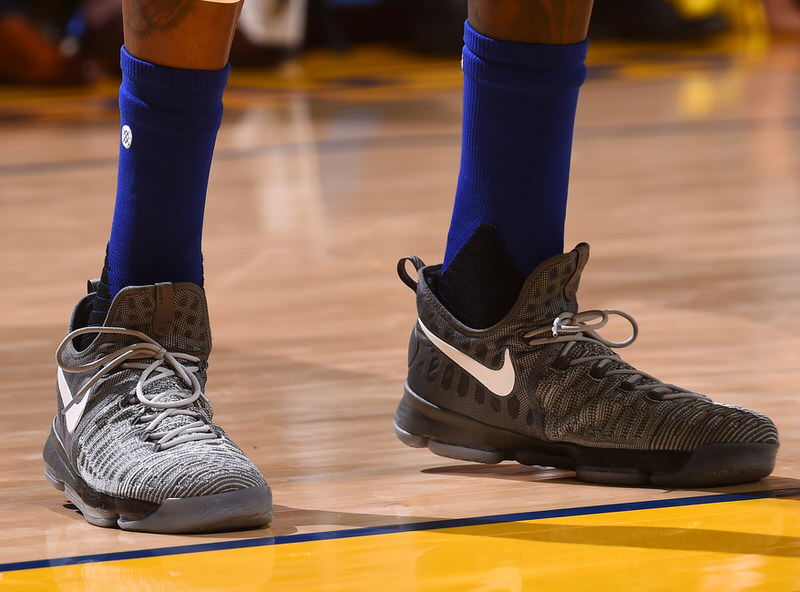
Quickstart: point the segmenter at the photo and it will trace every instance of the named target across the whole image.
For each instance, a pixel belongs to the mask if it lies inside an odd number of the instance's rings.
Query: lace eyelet
[[[555,358],[551,364],[552,368],[562,371],[567,371],[570,367],[570,360],[565,357],[560,356]]]
[[[606,378],[606,373],[605,369],[600,367],[594,364],[590,369],[588,374],[592,378],[596,380],[601,380]]]
[[[123,396],[118,399],[117,404],[117,408],[121,410],[135,403],[136,400],[134,396],[133,400],[130,396]]]

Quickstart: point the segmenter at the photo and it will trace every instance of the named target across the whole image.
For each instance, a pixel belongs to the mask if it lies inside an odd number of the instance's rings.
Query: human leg
[[[461,165],[440,288],[441,296],[458,318],[473,327],[489,327],[507,313],[528,274],[544,259],[562,253],[573,127],[579,88],[585,78],[586,33],[592,4],[591,0],[574,0],[563,2],[534,2],[471,0],[463,56],[464,83],[464,115]]]
[[[213,150],[222,115],[222,96],[228,77],[227,60],[241,3],[186,0],[125,0],[123,7],[125,43],[121,53],[123,80],[120,90],[121,133],[117,195],[106,264],[92,324],[100,324],[113,297],[125,286],[151,284],[161,281],[188,281],[202,286],[201,238],[207,185]]]
[[[579,69],[574,54],[556,61],[561,70],[538,60],[538,52],[494,43],[477,37],[468,28],[465,37],[465,128],[461,175],[444,266],[426,266],[416,257],[400,260],[399,277],[416,292],[419,317],[410,340],[407,378],[403,397],[395,415],[395,433],[411,447],[425,447],[442,456],[489,463],[508,459],[575,470],[579,479],[601,483],[679,487],[718,486],[757,480],[771,473],[778,445],[777,432],[770,419],[745,409],[713,403],[708,397],[661,381],[625,363],[614,350],[632,344],[639,330],[631,315],[617,310],[579,312],[576,293],[590,250],[585,244],[561,255],[563,220],[572,121],[562,116],[560,131],[552,135],[537,114],[519,113],[513,104],[536,105],[553,117],[574,112]],[[492,13],[505,3],[488,1],[480,6],[491,13],[488,19],[478,12],[478,24],[498,35],[507,30],[513,40],[575,41],[562,33],[586,30],[566,23],[568,3],[552,0],[509,2],[510,7],[527,7],[515,17]],[[468,109],[472,84],[488,80],[493,93],[509,78],[514,60],[517,66],[530,66],[531,86],[515,83],[515,92],[547,93],[550,103],[509,96]],[[632,337],[620,343],[609,342],[597,333],[616,315],[632,323]],[[517,125],[501,122],[499,134],[472,134],[468,129],[497,121],[495,112],[509,104]],[[468,173],[481,180],[462,195],[466,163]],[[534,86],[542,70],[553,85],[549,90]],[[405,267],[411,261],[419,277],[413,281]],[[490,156],[510,154],[514,166]],[[539,233],[550,237],[544,250]],[[482,44],[497,48],[493,53],[483,51]],[[514,18],[536,20],[514,24]],[[476,50],[484,55],[471,63]],[[549,164],[539,168],[540,158]]]
[[[227,54],[240,3],[194,0],[125,0],[124,9],[126,44],[122,51],[123,82],[120,91],[121,134],[117,200],[103,279],[90,283],[89,294],[76,305],[68,334],[58,349],[58,413],[44,450],[45,474],[56,487],[65,491],[91,524],[152,532],[184,532],[229,530],[260,526],[272,519],[271,493],[260,472],[213,421],[213,411],[204,391],[211,340],[205,294],[202,287],[201,231],[209,167],[222,112],[221,97],[227,78]]]

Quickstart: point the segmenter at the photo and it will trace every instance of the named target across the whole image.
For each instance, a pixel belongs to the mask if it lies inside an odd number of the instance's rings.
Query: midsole
[[[614,448],[596,448],[561,442],[547,442],[522,434],[482,423],[470,418],[434,405],[413,392],[406,382],[404,395],[395,415],[395,420],[398,426],[409,433],[447,444],[490,451],[504,451],[507,459],[514,459],[527,464],[542,464],[561,468],[598,467],[630,471],[633,466],[639,471],[656,472],[673,472],[681,468],[692,455],[692,451],[648,451]]]

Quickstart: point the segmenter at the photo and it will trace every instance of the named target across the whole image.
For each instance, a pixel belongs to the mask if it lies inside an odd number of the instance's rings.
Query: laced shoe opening
[[[85,327],[72,332],[65,337],[56,352],[57,362],[64,372],[83,372],[97,369],[96,373],[86,382],[65,408],[65,412],[89,394],[93,386],[119,370],[141,371],[139,377],[129,396],[122,399],[128,404],[142,404],[142,409],[130,422],[132,427],[142,423],[146,424],[145,431],[138,437],[142,441],[153,440],[161,451],[191,441],[219,439],[220,435],[213,427],[198,403],[207,401],[196,374],[206,365],[200,358],[187,354],[169,352],[156,341],[139,331],[117,327]],[[63,357],[66,346],[72,341],[89,333],[106,334],[135,338],[131,344],[120,347],[89,363],[76,366],[66,363]]]
[[[624,311],[613,309],[607,310],[592,310],[575,313],[565,312],[555,318],[551,326],[538,328],[524,334],[523,339],[529,340],[528,345],[532,347],[555,344],[559,344],[561,348],[552,364],[554,368],[565,370],[586,364],[590,364],[587,374],[593,379],[600,380],[613,376],[623,376],[627,378],[618,387],[629,392],[638,391],[659,400],[678,398],[710,400],[705,396],[674,385],[664,383],[652,376],[622,363],[620,356],[613,352],[613,348],[623,348],[632,344],[638,336],[638,325],[633,317]],[[613,314],[629,321],[633,330],[628,338],[620,342],[610,341],[599,335],[597,331],[605,327]],[[588,356],[585,348],[581,348],[580,344],[590,345]],[[603,346],[599,351],[597,345]]]

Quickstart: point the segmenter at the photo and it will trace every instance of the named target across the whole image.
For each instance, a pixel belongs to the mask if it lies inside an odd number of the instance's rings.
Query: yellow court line
[[[290,543],[12,571],[0,574],[0,589],[18,590],[217,591],[291,590],[296,591],[445,591],[605,590],[733,592],[737,591],[794,592],[800,589],[800,500],[770,498],[628,511]]]

